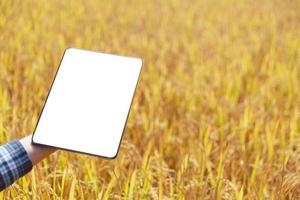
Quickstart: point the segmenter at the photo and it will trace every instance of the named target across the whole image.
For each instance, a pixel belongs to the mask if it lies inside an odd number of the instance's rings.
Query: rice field
[[[27,175],[0,194],[0,199],[157,199],[226,199],[300,199],[300,0],[241,0],[165,0],[132,0],[116,1],[90,0],[64,1],[0,0],[0,144],[32,134],[49,88],[65,48],[74,47],[104,52],[141,57],[144,61],[143,72],[139,83],[118,157],[114,161],[62,151],[58,151],[38,165]]]

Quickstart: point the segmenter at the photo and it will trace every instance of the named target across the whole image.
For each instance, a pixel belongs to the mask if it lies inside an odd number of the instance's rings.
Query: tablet
[[[128,116],[130,108],[138,81],[142,65],[141,59],[84,50],[73,48],[68,48],[64,54],[55,76],[49,93],[38,120],[32,139],[32,143],[50,146],[66,150],[109,158],[115,158],[117,154]]]

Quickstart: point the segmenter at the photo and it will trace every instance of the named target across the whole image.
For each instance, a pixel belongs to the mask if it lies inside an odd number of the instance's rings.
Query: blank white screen
[[[91,154],[111,158],[115,157],[117,153],[125,124],[141,69],[142,61],[137,58],[125,57],[71,48],[66,50],[62,60],[38,123],[32,141],[36,143]]]

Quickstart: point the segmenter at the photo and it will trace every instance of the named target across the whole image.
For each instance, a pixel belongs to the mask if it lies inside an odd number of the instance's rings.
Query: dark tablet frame
[[[129,108],[126,118],[121,137],[119,143],[117,151],[115,155],[111,157],[108,157],[95,154],[88,153],[80,151],[73,150],[65,148],[49,145],[37,143],[34,140],[34,135],[35,133],[42,114],[43,112],[49,96],[51,92],[53,85],[55,81],[61,65],[61,63],[64,57],[67,50],[70,49],[75,49],[93,52],[98,53],[103,53],[105,52],[94,51],[72,47],[69,47],[65,49],[60,61],[59,65],[57,69],[52,82],[48,93],[43,105],[42,109],[40,113],[31,139],[31,143],[35,145],[37,145],[51,147],[58,149],[87,155],[103,158],[108,159],[115,159],[117,156],[119,152],[121,144],[121,142],[123,138],[126,126],[130,112],[136,92],[137,87],[140,81],[141,74],[143,67],[143,60],[139,58],[141,61],[142,62],[140,71],[138,77],[138,78],[134,92]],[[124,56],[122,55],[118,55],[110,53],[106,53],[104,54],[108,54],[116,56]],[[137,57],[126,56],[126,57],[137,58]]]

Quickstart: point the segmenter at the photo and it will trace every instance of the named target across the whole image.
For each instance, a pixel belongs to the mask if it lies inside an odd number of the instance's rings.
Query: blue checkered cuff
[[[32,167],[32,163],[29,157],[22,144],[17,140],[14,140],[2,146],[0,146],[0,191],[1,191],[18,179],[30,171],[31,171]]]

